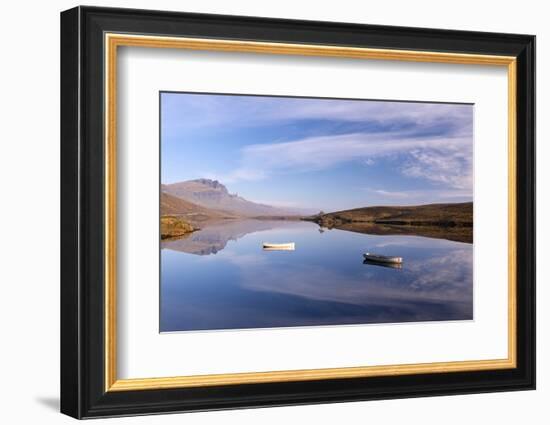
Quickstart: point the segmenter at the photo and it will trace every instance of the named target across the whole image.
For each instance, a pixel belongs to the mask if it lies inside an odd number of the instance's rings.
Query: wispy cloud
[[[373,302],[377,304],[395,305],[400,300],[407,302],[429,301],[464,302],[471,300],[472,288],[471,281],[472,253],[470,248],[456,248],[440,254],[435,258],[417,259],[411,260],[405,269],[400,272],[404,275],[388,274],[381,279],[379,273],[368,274],[368,267],[363,276],[348,277],[344,278],[334,270],[317,265],[313,267],[302,267],[299,271],[292,268],[281,269],[277,276],[265,275],[263,268],[247,260],[241,264],[238,256],[233,258],[233,263],[241,267],[242,279],[242,286],[257,291],[274,292],[298,296],[311,299],[362,305],[366,302]],[[332,285],[335,281],[339,282],[338,286]]]
[[[343,165],[361,166],[365,176],[373,177],[386,186],[376,187],[379,198],[413,200],[422,198],[420,193],[405,192],[397,190],[420,185],[440,189],[442,196],[452,197],[471,196],[473,179],[473,105],[390,101],[373,101],[251,96],[234,96],[190,94],[164,94],[162,102],[163,136],[170,140],[166,147],[180,153],[175,158],[191,162],[193,148],[189,149],[190,143],[216,143],[218,158],[211,165],[204,151],[200,161],[191,163],[186,167],[178,164],[170,169],[173,174],[188,177],[183,170],[191,170],[193,174],[217,179],[241,192],[249,191],[246,195],[258,198],[269,196],[263,193],[266,186],[252,183],[265,181],[275,188],[287,176],[296,175],[304,181],[315,178],[318,171],[325,171],[336,179],[346,179]],[[350,198],[347,203],[356,202]]]
[[[167,113],[184,127],[199,127],[232,126],[247,127],[262,126],[273,123],[292,122],[303,120],[326,120],[353,123],[374,122],[392,127],[410,125],[427,130],[444,126],[453,128],[455,132],[471,130],[464,124],[472,121],[471,105],[388,101],[374,101],[280,97],[206,95],[196,94],[164,94],[163,100]]]
[[[374,159],[370,158],[368,158],[364,160],[364,164],[368,166],[370,166],[374,164],[375,163]]]
[[[472,168],[472,162],[473,156],[471,139],[461,145],[451,144],[442,147],[440,146],[434,149],[429,148],[421,150],[419,149],[414,149],[410,151],[409,158],[402,168],[403,175],[415,178],[423,178],[458,189],[471,188],[473,183]]]
[[[247,146],[242,150],[241,165],[230,173],[220,178],[228,182],[252,180],[260,180],[279,172],[304,172],[327,169],[349,161],[362,160],[373,164],[375,158],[399,155],[406,159],[398,171],[409,177],[425,179],[457,189],[471,188],[472,177],[471,137],[419,137],[409,132],[394,132],[382,134],[357,133],[307,138],[288,142],[265,144],[255,144]]]
[[[411,190],[393,191],[381,189],[369,188],[364,188],[370,195],[379,195],[381,199],[388,200],[394,200],[397,202],[401,201],[409,203],[424,200],[436,202],[438,200],[455,201],[458,199],[467,199],[471,197],[472,193],[470,189],[445,189],[441,190],[437,189],[419,190]]]

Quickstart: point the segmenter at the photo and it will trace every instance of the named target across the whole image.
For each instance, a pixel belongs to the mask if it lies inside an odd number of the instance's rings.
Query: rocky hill
[[[279,216],[292,215],[291,211],[246,200],[237,194],[231,194],[223,184],[216,180],[206,179],[202,178],[200,179],[192,180],[169,184],[162,185],[162,192],[204,208],[245,217],[266,216]]]

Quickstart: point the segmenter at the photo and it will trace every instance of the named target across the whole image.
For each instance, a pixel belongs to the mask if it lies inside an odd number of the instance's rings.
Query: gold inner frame
[[[516,57],[504,56],[347,47],[316,45],[152,36],[106,33],[104,41],[105,51],[105,209],[105,354],[105,391],[122,391],[261,383],[362,377],[491,370],[515,368],[517,363],[516,354],[516,251],[516,88]],[[116,183],[117,51],[118,46],[241,52],[271,54],[337,57],[346,58],[481,65],[507,66],[508,78],[508,357],[503,359],[443,362],[297,370],[163,377],[117,379],[116,270],[117,261],[116,250]]]

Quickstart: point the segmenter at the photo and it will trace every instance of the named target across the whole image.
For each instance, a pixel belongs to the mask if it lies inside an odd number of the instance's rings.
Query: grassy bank
[[[471,243],[473,239],[473,202],[465,203],[443,204],[434,204],[414,206],[381,206],[369,207],[319,214],[301,219],[316,222],[319,226],[330,229],[334,228],[362,233],[375,234],[408,234],[439,238]]]
[[[168,215],[164,215],[166,216],[161,216],[160,223],[160,227],[161,239],[165,239],[183,236],[194,231],[198,229],[180,217]]]

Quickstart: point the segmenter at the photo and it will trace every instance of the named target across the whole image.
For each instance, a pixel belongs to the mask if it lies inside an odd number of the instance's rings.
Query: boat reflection
[[[364,262],[362,264],[382,267],[396,269],[402,269],[404,264],[400,263],[383,263],[366,259],[362,261]]]

